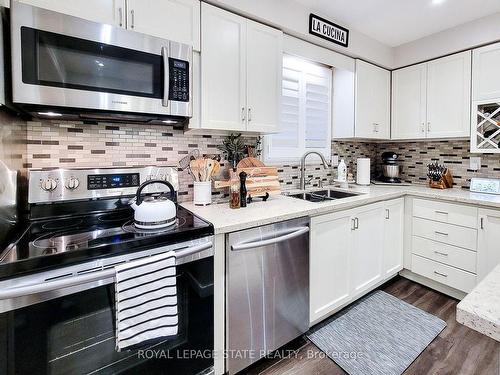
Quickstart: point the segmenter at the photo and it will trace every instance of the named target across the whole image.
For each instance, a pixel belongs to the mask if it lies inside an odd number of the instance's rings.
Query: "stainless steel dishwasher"
[[[230,375],[243,369],[267,354],[306,332],[309,326],[309,218],[301,218],[228,234],[227,275],[227,310],[226,318],[228,355],[227,356],[227,369]]]

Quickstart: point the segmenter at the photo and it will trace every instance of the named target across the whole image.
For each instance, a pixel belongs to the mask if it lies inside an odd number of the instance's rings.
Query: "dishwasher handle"
[[[275,232],[270,235],[276,235],[276,237],[255,241],[251,240],[247,242],[245,241],[231,246],[232,251],[245,250],[269,245],[289,240],[300,236],[304,234],[309,232],[309,227],[305,226],[300,227],[290,228],[284,230]]]

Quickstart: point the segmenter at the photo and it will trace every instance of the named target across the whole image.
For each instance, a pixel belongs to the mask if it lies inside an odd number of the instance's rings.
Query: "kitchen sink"
[[[335,190],[327,189],[322,189],[324,190],[311,191],[295,194],[291,194],[288,196],[301,199],[313,202],[319,202],[335,200],[359,195],[358,193],[354,193]]]

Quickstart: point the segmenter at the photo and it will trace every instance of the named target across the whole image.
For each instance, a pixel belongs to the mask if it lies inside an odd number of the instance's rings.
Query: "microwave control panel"
[[[189,97],[189,61],[181,60],[173,58],[169,58],[169,78],[170,82],[169,93],[169,100],[185,102],[189,102],[190,98]]]

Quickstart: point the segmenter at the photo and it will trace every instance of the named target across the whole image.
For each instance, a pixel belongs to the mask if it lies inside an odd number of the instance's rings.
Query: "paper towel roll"
[[[357,168],[356,183],[359,185],[370,185],[370,158],[358,158],[357,161]]]

